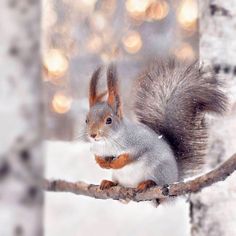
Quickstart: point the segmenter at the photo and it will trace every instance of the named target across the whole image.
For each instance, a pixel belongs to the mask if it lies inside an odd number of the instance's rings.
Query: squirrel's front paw
[[[148,181],[144,181],[140,183],[139,183],[136,189],[137,192],[143,192],[147,190],[148,188],[153,187],[157,185],[153,180],[146,180]]]
[[[131,162],[132,160],[130,155],[125,153],[126,154],[122,154],[117,157],[113,159],[112,160],[110,163],[110,168],[114,169],[118,169],[122,168]]]
[[[99,156],[95,156],[95,159],[97,163],[98,163],[101,168],[109,169],[111,168],[110,165],[112,158],[113,157],[108,157],[104,158]]]
[[[112,187],[117,185],[117,183],[107,180],[102,180],[102,181],[99,187],[101,190],[108,189]]]

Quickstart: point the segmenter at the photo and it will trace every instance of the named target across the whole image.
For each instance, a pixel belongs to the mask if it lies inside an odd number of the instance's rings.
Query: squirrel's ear
[[[96,103],[101,102],[102,98],[107,94],[107,91],[104,92],[98,95],[97,92],[97,86],[99,78],[100,72],[102,68],[103,67],[99,67],[93,74],[90,82],[89,91],[89,106],[91,107],[96,104]]]
[[[112,107],[116,114],[117,115],[121,118],[122,118],[121,100],[120,99],[119,93],[118,82],[117,73],[115,65],[111,64],[108,67],[107,73],[107,77],[108,95],[108,104]]]

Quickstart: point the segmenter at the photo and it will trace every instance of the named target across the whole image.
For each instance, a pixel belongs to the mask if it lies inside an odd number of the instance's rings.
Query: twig
[[[121,186],[116,186],[106,190],[100,190],[98,185],[89,184],[82,182],[78,182],[74,183],[61,180],[45,180],[43,185],[46,191],[59,192],[69,192],[74,194],[87,196],[100,199],[128,200],[137,201],[135,202],[143,201],[147,201],[155,199],[162,199],[170,197],[175,197],[187,194],[188,193],[194,193],[199,191],[205,187],[209,186],[217,182],[224,180],[236,170],[236,153],[234,155],[215,169],[201,176],[189,181],[172,184],[160,187],[154,187],[149,189],[145,192],[139,193],[133,188],[125,188]]]

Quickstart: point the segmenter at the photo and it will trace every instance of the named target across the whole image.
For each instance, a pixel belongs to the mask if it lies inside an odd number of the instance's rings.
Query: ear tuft
[[[114,64],[110,64],[108,67],[107,72],[107,77],[108,95],[108,101],[107,99],[108,104],[112,107],[116,114],[120,117],[122,117],[121,107],[121,103],[119,94],[119,90],[117,72],[116,67]]]
[[[96,104],[102,97],[97,95],[97,86],[99,78],[99,76],[102,68],[101,66],[96,70],[94,71],[92,77],[90,81],[89,88],[89,105],[90,107]]]

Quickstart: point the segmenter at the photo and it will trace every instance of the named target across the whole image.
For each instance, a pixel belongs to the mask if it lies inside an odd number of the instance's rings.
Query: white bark
[[[43,194],[39,187],[39,184],[42,173],[41,136],[42,114],[41,109],[42,105],[40,100],[41,96],[40,75],[41,68],[40,63],[40,4],[40,0],[0,0],[0,76],[0,152],[0,236],[14,235],[19,236],[38,236],[42,235],[42,216]]]
[[[200,59],[204,64],[210,64],[218,72],[221,79],[226,82],[226,90],[230,98],[231,104],[228,115],[225,117],[212,121],[211,133],[208,157],[208,168],[212,168],[236,152],[236,93],[236,43],[235,39],[236,33],[236,0],[207,0],[203,1],[199,0],[200,18]],[[236,229],[235,225],[236,217],[236,189],[235,184],[236,178],[236,174],[234,174],[223,183],[218,183],[211,187],[205,189],[199,194],[192,196],[190,204],[190,212],[192,224],[192,236],[231,236],[236,235]]]

